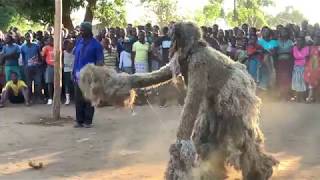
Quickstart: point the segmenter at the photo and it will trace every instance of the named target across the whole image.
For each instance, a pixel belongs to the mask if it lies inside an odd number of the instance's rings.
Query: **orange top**
[[[48,65],[54,66],[54,50],[53,46],[47,45],[43,47],[42,52],[43,53],[41,53],[43,57],[44,57],[47,64]]]

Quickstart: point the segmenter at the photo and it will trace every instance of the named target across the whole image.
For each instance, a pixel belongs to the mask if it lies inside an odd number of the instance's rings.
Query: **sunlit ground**
[[[176,127],[181,113],[181,108],[173,107],[161,109],[156,107],[152,110],[148,107],[136,107],[137,116],[132,116],[130,111],[116,111],[112,108],[98,110],[95,122],[95,127],[89,130],[74,130],[70,124],[63,127],[42,127],[31,125],[22,125],[16,122],[26,121],[25,116],[32,117],[33,111],[29,108],[20,107],[19,112],[14,108],[7,108],[2,117],[12,117],[1,122],[0,127],[0,180],[86,180],[159,180],[163,178],[167,163],[169,145],[174,140]],[[267,151],[272,152],[274,157],[281,162],[274,170],[274,175],[271,180],[318,180],[320,176],[319,130],[320,105],[288,104],[272,103],[263,108],[262,127],[265,134]],[[29,160],[44,163],[43,169],[37,170],[31,168],[28,164]],[[241,174],[229,168],[229,180],[241,180]],[[50,112],[47,107],[37,107],[37,113]],[[73,109],[63,113],[73,115]]]

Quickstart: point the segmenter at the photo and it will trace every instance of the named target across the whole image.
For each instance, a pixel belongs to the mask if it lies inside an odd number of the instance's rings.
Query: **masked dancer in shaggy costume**
[[[245,66],[234,61],[217,51],[209,47],[203,39],[199,28],[191,23],[177,23],[174,27],[172,34],[171,60],[169,64],[157,71],[150,73],[129,75],[125,74],[118,74],[112,70],[106,68],[89,65],[81,71],[80,86],[85,96],[95,104],[102,100],[107,100],[111,103],[127,99],[134,88],[142,88],[159,84],[175,78],[178,74],[183,76],[187,89],[187,93],[179,127],[177,131],[177,141],[170,146],[170,160],[164,178],[168,180],[218,180],[227,178],[226,166],[231,166],[242,171],[243,180],[265,180],[271,178],[273,171],[273,166],[277,164],[276,160],[264,152],[263,144],[264,138],[259,126],[260,100],[255,94],[256,88],[254,81],[247,72]]]

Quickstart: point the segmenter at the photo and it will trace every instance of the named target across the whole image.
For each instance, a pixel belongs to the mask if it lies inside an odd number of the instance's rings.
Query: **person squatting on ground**
[[[166,180],[199,180],[225,179],[227,175],[225,166],[230,165],[241,171],[245,180],[265,180],[271,178],[273,171],[273,166],[277,164],[277,161],[265,153],[263,147],[263,135],[259,126],[260,100],[256,95],[256,86],[254,81],[247,72],[245,66],[230,59],[207,45],[203,39],[199,28],[192,23],[176,23],[172,30],[172,44],[171,52],[172,61],[159,70],[152,73],[136,74],[132,75],[124,74],[118,74],[110,69],[88,65],[81,71],[80,86],[84,94],[94,104],[98,104],[102,99],[114,104],[130,94],[132,88],[141,88],[159,84],[176,78],[177,74],[182,75],[187,87],[187,94],[182,112],[181,121],[177,131],[177,141],[170,146],[170,157],[165,176]]]
[[[7,101],[8,99],[11,103],[16,104],[23,103],[23,102],[27,105],[25,106],[29,106],[29,101],[28,88],[24,81],[18,79],[18,75],[17,73],[13,71],[10,76],[11,78],[10,77],[11,80],[7,82],[2,92],[2,95],[0,101],[0,108],[3,108],[5,104]]]
[[[91,127],[95,110],[91,103],[84,98],[82,93],[79,87],[80,74],[80,70],[84,68],[88,64],[103,65],[104,59],[103,48],[101,44],[93,37],[92,31],[92,27],[91,23],[87,22],[83,22],[80,26],[81,39],[79,39],[76,45],[74,50],[75,58],[73,70],[73,76],[75,87],[75,99],[76,117],[76,121],[75,128],[83,127],[87,128]]]

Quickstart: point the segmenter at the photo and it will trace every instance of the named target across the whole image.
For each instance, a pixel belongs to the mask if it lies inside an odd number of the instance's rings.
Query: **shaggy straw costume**
[[[248,180],[265,180],[271,177],[273,172],[272,167],[277,164],[276,160],[264,153],[263,146],[263,135],[259,127],[260,99],[255,95],[256,87],[254,81],[250,77],[244,66],[231,60],[227,57],[210,47],[202,40],[199,28],[191,23],[177,23],[174,28],[172,36],[173,40],[172,55],[173,57],[169,64],[157,71],[151,73],[130,75],[118,74],[106,68],[89,65],[81,71],[81,79],[80,86],[86,97],[96,104],[101,100],[108,100],[111,104],[130,96],[130,89],[146,87],[165,82],[175,77],[178,72],[183,76],[187,87],[187,93],[180,123],[177,133],[176,143],[170,146],[170,159],[165,176],[166,180],[218,180],[223,179],[227,176],[225,167],[229,165],[242,171],[243,179]]]

